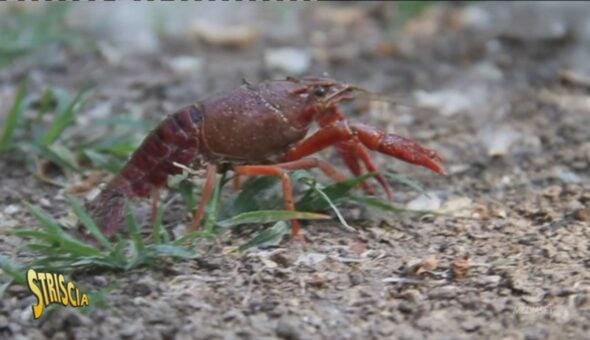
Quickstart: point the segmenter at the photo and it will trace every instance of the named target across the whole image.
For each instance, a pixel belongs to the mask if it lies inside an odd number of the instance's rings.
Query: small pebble
[[[39,201],[39,203],[41,206],[46,208],[51,207],[51,203],[48,199],[44,198],[41,198]]]
[[[407,209],[414,210],[430,210],[434,211],[440,209],[441,205],[441,200],[435,193],[429,192],[428,196],[424,195],[421,195],[408,203],[407,205]]]
[[[590,209],[586,208],[584,208],[576,211],[574,216],[577,220],[587,222],[585,221],[590,221]]]
[[[288,340],[296,340],[301,339],[301,336],[299,332],[297,327],[291,322],[285,319],[281,319],[278,323],[276,329],[276,335],[280,338]]]
[[[305,73],[309,68],[311,64],[311,54],[305,50],[287,47],[288,48],[274,49],[270,49],[265,52],[264,57],[265,65],[270,69],[283,71],[288,74],[297,75]]]
[[[458,287],[448,285],[447,286],[437,287],[433,289],[428,293],[428,297],[432,299],[450,299],[456,297],[459,291]]]
[[[202,59],[189,56],[179,56],[168,60],[168,66],[177,76],[182,77],[193,75],[200,72],[202,68],[203,63]]]
[[[361,284],[363,281],[363,277],[360,273],[356,272],[353,272],[348,274],[349,280],[351,285],[354,286]]]
[[[5,207],[4,212],[5,214],[10,216],[11,215],[15,214],[20,211],[20,207],[14,204],[12,204]]]
[[[324,254],[318,253],[305,253],[298,257],[297,261],[296,259],[295,265],[298,265],[303,264],[308,266],[312,266],[317,264],[325,260],[328,257]]]

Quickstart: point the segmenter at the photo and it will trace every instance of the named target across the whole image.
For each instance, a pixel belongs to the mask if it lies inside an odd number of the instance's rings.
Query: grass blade
[[[16,282],[21,284],[25,284],[26,278],[24,271],[16,265],[7,257],[3,255],[0,255],[0,269],[10,277]]]
[[[41,141],[41,145],[48,146],[54,142],[63,132],[67,127],[74,123],[77,105],[81,102],[82,97],[87,91],[88,87],[86,87],[80,91],[73,100],[70,101],[63,109],[58,111],[56,114],[55,120],[49,130],[44,136]]]
[[[127,217],[127,223],[131,238],[132,238],[136,252],[137,254],[141,253],[144,249],[144,244],[143,240],[139,231],[139,224],[133,210],[128,202],[125,202],[125,209]]]
[[[41,96],[39,109],[35,118],[28,126],[32,133],[33,140],[38,143],[39,142],[43,132],[43,118],[49,110],[53,103],[55,98],[53,92],[51,88],[47,88]]]
[[[90,147],[95,150],[108,154],[119,157],[126,157],[132,153],[133,151],[137,149],[141,141],[135,134],[130,134],[130,132],[126,132],[120,136],[110,135],[103,136],[101,140],[97,143],[90,143],[90,145],[84,146],[80,147],[84,149]]]
[[[389,211],[397,213],[412,213],[420,215],[429,214],[437,214],[436,212],[425,210],[414,210],[402,208],[397,207],[386,201],[380,199],[367,197],[357,196],[349,196],[348,198],[353,201],[360,203],[386,211]]]
[[[334,212],[341,223],[346,229],[350,230],[354,230],[347,222],[342,215],[339,210],[335,205],[327,194],[316,185],[318,184],[314,185],[312,189],[317,192],[318,196],[319,195],[328,203],[330,207]]]
[[[42,243],[27,243],[24,247],[24,248],[34,252],[40,252],[49,253],[56,248],[55,247],[55,246],[50,244]]]
[[[220,197],[221,190],[226,183],[225,173],[223,173],[215,188],[214,192],[206,208],[204,228],[203,229],[204,233],[213,236],[219,209]]]
[[[61,168],[68,169],[78,172],[80,171],[79,167],[75,164],[71,163],[71,160],[65,159],[57,153],[50,148],[45,146],[27,142],[23,142],[22,145],[23,149],[30,152],[35,153],[50,160],[61,167]]]
[[[87,256],[91,255],[96,256],[103,256],[102,252],[95,248],[77,240],[63,230],[61,226],[49,215],[45,211],[38,207],[25,202],[28,208],[31,212],[51,236],[55,238],[61,248],[58,250],[69,252],[75,255]]]
[[[35,205],[25,202],[25,203],[29,210],[41,224],[49,233],[49,234],[59,238],[70,237],[66,233],[61,227],[57,221],[56,221],[42,209]]]
[[[430,197],[427,192],[421,184],[414,180],[406,176],[393,171],[388,171],[385,175],[394,181],[405,185],[428,197]]]
[[[15,58],[23,56],[30,53],[38,59],[44,55],[34,53],[51,44],[59,42],[67,42],[77,35],[73,31],[64,29],[64,22],[63,18],[70,5],[61,3],[54,6],[49,6],[40,11],[25,10],[22,8],[9,8],[3,15],[0,25],[0,66],[4,66],[11,63]]]
[[[227,228],[242,224],[262,224],[284,220],[296,219],[301,220],[307,220],[330,219],[329,215],[307,212],[280,210],[261,210],[259,211],[247,212],[239,214],[229,219],[217,222],[217,225],[222,228]]]
[[[5,122],[4,130],[0,139],[0,152],[8,149],[12,142],[12,138],[24,109],[22,104],[25,96],[26,90],[26,80],[22,80],[19,85],[15,99],[12,107],[9,113]]]
[[[13,232],[14,235],[25,238],[30,238],[40,240],[42,240],[50,244],[54,243],[58,243],[58,238],[53,235],[49,233],[31,229],[22,229]]]
[[[0,285],[0,298],[1,300],[4,296],[6,290],[12,282],[12,281],[8,280],[10,281],[5,282]]]
[[[279,221],[270,228],[264,230],[259,233],[253,238],[244,244],[239,247],[239,251],[244,251],[251,248],[256,247],[267,245],[277,245],[282,240],[283,236],[287,235],[290,231],[289,225],[284,221]]]
[[[368,173],[348,180],[332,184],[322,189],[322,192],[328,197],[331,202],[336,203],[345,198],[349,192],[363,181],[376,175],[372,173]],[[330,205],[324,196],[312,189],[316,185],[313,183],[306,183],[312,187],[296,204],[297,210],[308,211],[320,211],[328,209]]]
[[[82,154],[90,160],[94,166],[104,169],[112,173],[118,173],[122,166],[122,161],[115,160],[113,157],[107,156],[95,150],[91,149],[83,149]]]
[[[186,205],[190,211],[194,211],[195,210],[197,206],[197,202],[195,196],[193,192],[193,184],[189,182],[185,181],[183,181],[178,184],[178,190]]]
[[[153,225],[153,229],[152,236],[155,244],[161,244],[162,242],[162,219],[163,211],[160,206],[160,209],[158,210],[156,218]]]

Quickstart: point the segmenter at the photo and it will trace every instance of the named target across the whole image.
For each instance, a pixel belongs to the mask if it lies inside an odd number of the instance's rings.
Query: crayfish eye
[[[327,91],[325,87],[316,87],[313,92],[314,96],[319,97],[319,98],[324,97],[327,93]]]

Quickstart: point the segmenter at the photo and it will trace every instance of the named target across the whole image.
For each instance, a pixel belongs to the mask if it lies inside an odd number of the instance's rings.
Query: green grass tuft
[[[0,138],[0,153],[6,151],[10,148],[12,141],[14,133],[21,118],[24,108],[23,104],[26,92],[26,79],[20,82],[14,102],[5,122],[4,123],[4,129]]]
[[[8,65],[18,58],[37,52],[46,47],[52,45],[71,42],[76,38],[76,34],[66,28],[64,22],[69,6],[65,4],[52,4],[41,10],[16,8],[12,8],[0,17],[0,66],[4,66]]]
[[[41,159],[49,161],[65,171],[82,172],[85,162],[114,173],[118,172],[127,158],[138,146],[142,137],[153,124],[143,120],[133,119],[123,114],[115,118],[99,119],[83,129],[76,125],[76,117],[84,108],[89,96],[89,86],[85,87],[73,96],[63,89],[50,87],[39,94],[26,94],[26,81],[22,81],[20,85],[7,118],[3,123],[4,127],[0,134],[0,153],[14,152],[15,156],[22,158],[41,175],[39,167]],[[32,112],[31,118],[24,118],[24,111]]]
[[[61,273],[70,274],[77,271],[106,269],[113,270],[127,270],[146,265],[152,265],[161,258],[190,259],[197,256],[191,244],[183,245],[176,244],[166,237],[158,239],[147,240],[142,237],[139,230],[137,221],[128,207],[127,211],[127,223],[130,239],[119,239],[115,242],[108,239],[97,226],[80,203],[74,197],[67,197],[70,204],[84,227],[83,234],[90,234],[98,243],[93,245],[89,240],[76,236],[61,225],[46,212],[38,206],[27,204],[30,211],[45,230],[21,229],[14,231],[16,235],[30,239],[25,248],[37,255],[36,259],[19,267],[49,270],[56,270]],[[158,235],[157,228],[161,228],[160,223],[155,223],[153,236]]]

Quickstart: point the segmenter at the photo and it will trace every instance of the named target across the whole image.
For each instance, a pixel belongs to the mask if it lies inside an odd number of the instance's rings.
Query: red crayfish
[[[362,174],[361,162],[368,172],[379,172],[368,151],[373,150],[425,167],[444,175],[441,158],[435,151],[422,147],[415,141],[362,124],[348,122],[337,103],[353,100],[362,89],[352,85],[321,77],[307,77],[265,81],[255,85],[244,81],[243,85],[231,91],[211,97],[181,109],[165,118],[144,140],[118,175],[112,179],[98,197],[90,203],[89,210],[106,235],[114,235],[122,221],[125,201],[137,197],[143,198],[152,195],[152,209],[157,209],[160,188],[164,186],[168,176],[183,171],[173,163],[206,169],[206,178],[199,206],[195,214],[191,229],[197,229],[214,188],[218,170],[230,168],[237,175],[281,177],[286,208],[295,211],[292,186],[287,172],[291,170],[317,168],[338,182],[347,178],[326,161],[308,156],[333,144],[350,171],[357,176]],[[378,174],[376,178],[391,200],[391,192],[384,178]],[[300,236],[300,223],[296,220],[292,220],[292,237]],[[315,121],[320,128],[310,136],[306,135]]]

